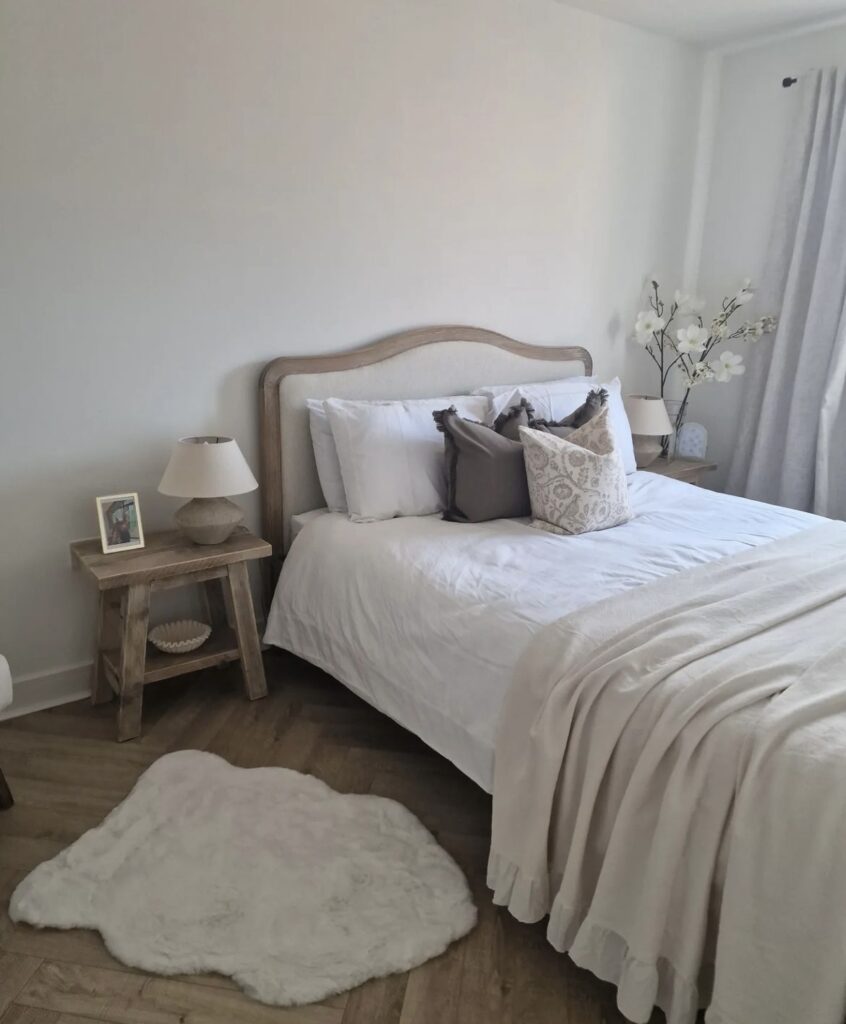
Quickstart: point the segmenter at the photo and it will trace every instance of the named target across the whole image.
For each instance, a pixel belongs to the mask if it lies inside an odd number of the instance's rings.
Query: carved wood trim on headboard
[[[418,347],[445,342],[473,342],[492,345],[523,357],[541,360],[582,362],[588,375],[592,373],[592,359],[588,351],[580,346],[552,347],[526,344],[492,331],[481,328],[450,325],[414,329],[389,336],[368,345],[343,353],[305,357],[279,357],[265,366],[260,379],[260,455],[262,527],[263,537],[272,544],[274,551],[274,579],[280,563],[283,550],[283,509],[280,386],[282,379],[293,374],[309,374],[354,369],[379,362]]]

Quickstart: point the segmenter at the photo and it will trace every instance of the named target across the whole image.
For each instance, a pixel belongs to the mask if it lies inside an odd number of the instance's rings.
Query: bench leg
[[[13,806],[14,802],[10,788],[1,769],[0,770],[0,810],[5,810],[10,808]]]
[[[246,694],[251,701],[267,695],[267,688],[250,587],[247,565],[244,561],[230,565],[228,573],[228,580]]]
[[[141,730],[143,693],[150,600],[150,587],[145,584],[128,586],[122,634],[118,723],[118,740],[122,742],[140,736]]]
[[[95,705],[109,702],[114,694],[107,676],[103,652],[109,649],[118,649],[120,642],[120,628],[119,630],[121,596],[119,591],[100,591],[99,596],[97,634],[97,646],[92,674],[91,691],[91,702]]]
[[[226,605],[225,594],[221,579],[213,579],[205,582],[202,586],[202,600],[209,624],[214,632],[231,625],[229,612]]]

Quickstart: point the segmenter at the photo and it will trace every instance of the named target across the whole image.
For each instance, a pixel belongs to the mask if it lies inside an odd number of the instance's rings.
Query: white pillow
[[[456,396],[430,399],[387,402],[349,401],[329,398],[324,404],[337,449],[350,518],[359,523],[396,517],[434,514],[446,506],[446,473],[443,437],[438,431],[431,413],[454,405],[461,416],[485,421],[489,401],[483,396]]]
[[[308,399],[306,403],[309,411],[310,429],[318,477],[326,505],[330,511],[347,512],[347,502],[336,445],[322,400]]]
[[[631,430],[623,402],[620,379],[616,377],[602,384],[596,377],[581,376],[554,381],[519,385],[487,386],[476,389],[473,393],[490,399],[489,424],[500,414],[524,398],[534,407],[536,418],[557,421],[569,415],[583,403],[592,387],[603,387],[609,392],[609,421],[615,436],[615,442],[627,474],[634,473],[637,469]]]
[[[549,407],[551,400],[551,395],[561,389],[565,391],[582,391],[586,394],[593,387],[599,386],[599,379],[595,376],[576,376],[552,381],[524,384],[486,385],[476,388],[471,394],[487,397],[491,403],[488,414],[492,423],[501,412],[520,401],[515,397],[529,391],[537,396],[539,403],[546,401]],[[545,414],[538,410],[537,415],[540,419]]]

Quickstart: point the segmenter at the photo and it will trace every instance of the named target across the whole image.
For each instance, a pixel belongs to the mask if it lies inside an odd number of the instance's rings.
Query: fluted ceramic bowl
[[[204,623],[193,620],[179,620],[161,624],[150,630],[148,637],[151,643],[160,651],[170,654],[184,654],[195,650],[204,644],[211,634],[211,627]]]

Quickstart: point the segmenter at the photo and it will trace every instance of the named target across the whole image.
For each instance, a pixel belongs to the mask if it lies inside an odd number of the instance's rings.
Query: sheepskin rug
[[[235,980],[247,994],[267,1004],[290,1005],[319,1000],[375,977],[412,968],[433,957],[473,928],[477,913],[462,871],[415,817],[399,803],[381,797],[339,794],[314,777],[281,768],[240,769],[207,752],[184,751],[163,756],[143,774],[130,795],[98,826],[25,878],[11,896],[10,918],[39,927],[98,929],[111,953],[122,963],[158,974],[217,972]]]

